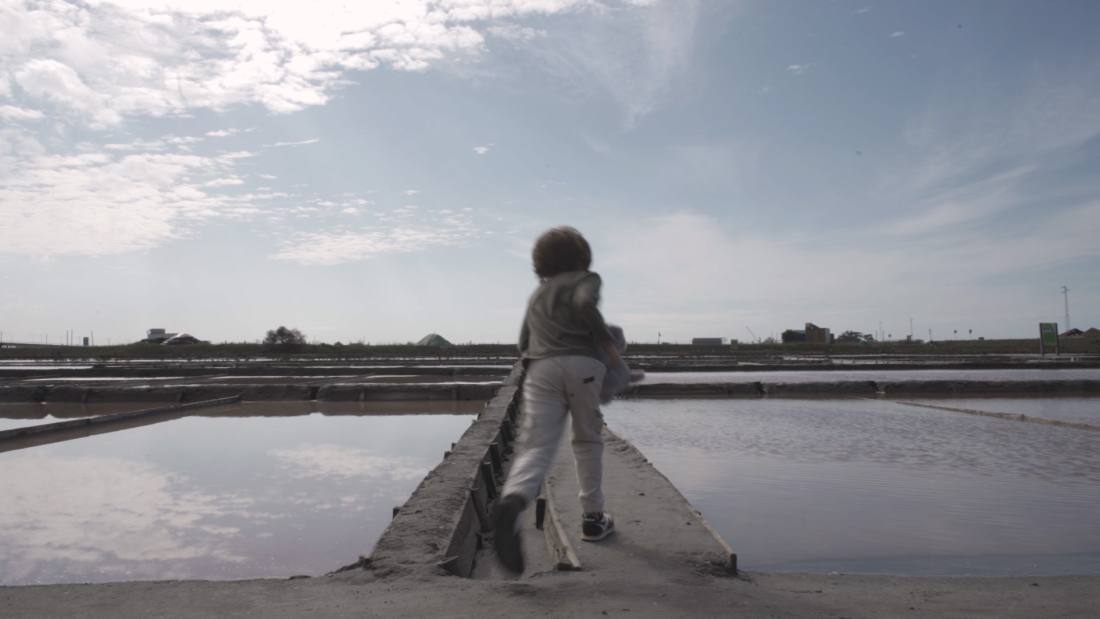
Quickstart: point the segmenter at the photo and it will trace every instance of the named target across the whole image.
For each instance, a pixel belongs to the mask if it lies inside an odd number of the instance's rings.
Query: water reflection
[[[1100,509],[1100,433],[1050,426],[1018,423],[874,401],[846,400],[638,400],[617,402],[604,411],[610,426],[636,445],[675,483],[739,554],[739,562],[748,569],[822,569],[828,571],[897,571],[907,564],[913,573],[970,574],[981,557],[1000,556],[996,573],[1068,573],[1089,568],[1100,574],[1100,560],[1072,561],[1070,555],[1100,556],[1100,531],[1094,525]],[[1066,562],[1048,561],[1035,563],[1038,555],[1065,556]]]
[[[368,551],[389,520],[393,505],[400,505],[470,423],[471,414],[382,415],[281,415],[263,419],[227,416],[234,411],[221,411],[214,416],[181,418],[169,422],[0,454],[0,568],[0,585],[145,579],[232,579],[326,573]]]

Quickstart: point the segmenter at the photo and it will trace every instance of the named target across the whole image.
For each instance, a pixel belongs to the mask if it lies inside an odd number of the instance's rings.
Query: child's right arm
[[[599,346],[607,351],[616,364],[619,356],[614,344],[614,339],[603,318],[598,308],[600,287],[603,282],[597,273],[590,273],[578,283],[571,300],[572,304],[595,337]]]

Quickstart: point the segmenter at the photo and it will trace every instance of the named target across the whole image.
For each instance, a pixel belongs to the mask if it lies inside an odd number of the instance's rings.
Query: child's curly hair
[[[545,231],[535,243],[532,255],[535,272],[540,279],[547,279],[564,272],[588,270],[591,264],[591,248],[579,231],[569,226],[562,226]]]

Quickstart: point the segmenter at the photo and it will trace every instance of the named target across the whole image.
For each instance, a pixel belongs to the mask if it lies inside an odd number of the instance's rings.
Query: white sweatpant
[[[571,440],[575,460],[581,506],[585,513],[603,512],[604,500],[601,488],[603,443],[602,432],[604,421],[599,408],[601,387],[607,367],[596,359],[584,356],[559,356],[530,361],[523,387],[522,406],[523,418],[518,444],[517,456],[503,490],[503,496],[518,495],[531,505],[537,497],[548,470],[554,460],[566,423],[571,421],[572,435]]]

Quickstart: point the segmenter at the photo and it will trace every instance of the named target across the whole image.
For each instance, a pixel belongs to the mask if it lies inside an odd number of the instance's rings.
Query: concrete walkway
[[[562,527],[584,571],[598,572],[602,575],[628,575],[640,584],[666,581],[697,573],[727,577],[733,575],[730,551],[675,487],[635,447],[605,427],[604,484],[607,511],[615,518],[616,530],[612,535],[598,542],[584,542],[581,538],[581,510],[574,462],[567,435],[560,449],[547,481],[548,493],[562,521]]]

